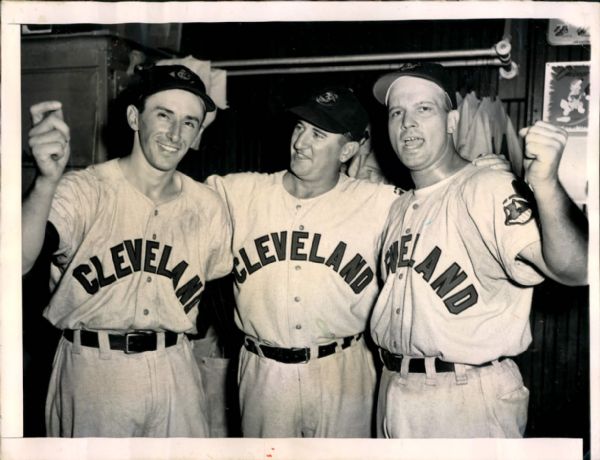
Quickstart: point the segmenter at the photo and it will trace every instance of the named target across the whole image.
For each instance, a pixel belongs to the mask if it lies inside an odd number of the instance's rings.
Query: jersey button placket
[[[413,211],[418,210],[419,206],[418,202],[414,201],[405,209],[404,215],[403,224],[402,223],[404,229],[403,233],[407,234],[411,233],[411,224],[413,215]]]
[[[158,240],[157,239],[157,235],[156,231],[152,231],[151,238],[154,241]],[[159,215],[159,209],[157,208],[155,208],[153,212],[153,216],[156,217]],[[150,230],[147,231],[150,233]]]
[[[292,336],[302,337],[302,327],[304,316],[304,312],[302,306],[302,267],[302,262],[295,260],[290,260],[288,266],[288,274],[290,282],[289,289],[290,298],[288,313],[288,319],[291,330],[296,333]],[[304,216],[303,206],[300,202],[296,202],[293,209],[294,215],[291,227],[293,231],[305,231],[305,225],[300,223]]]
[[[154,279],[152,273],[143,273],[143,281],[146,286],[142,289],[139,290],[137,301],[136,316],[140,319],[135,322],[149,324],[148,322],[152,321],[151,316],[151,310],[152,306],[149,300],[156,298],[155,294],[155,290],[159,287],[153,283]],[[145,239],[155,241],[157,240],[157,234],[156,229],[158,225],[156,219],[160,214],[158,207],[155,207],[151,212],[148,221],[148,225],[145,234]]]
[[[297,291],[302,284],[301,275],[301,265],[296,260],[294,264],[290,264],[291,274],[290,272],[292,282],[290,286],[291,302],[290,308],[288,312],[290,324],[297,333],[301,333],[303,320],[302,297]]]
[[[406,309],[396,308],[396,312],[399,324],[397,331],[400,332],[393,344],[397,353],[405,352],[410,349],[411,326],[413,323],[413,312],[410,308]],[[405,234],[409,234],[420,231],[421,221],[424,211],[420,211],[421,203],[413,196],[413,200],[407,212],[409,218],[405,220],[406,225]],[[405,267],[404,274],[400,273],[398,277],[401,280],[405,279],[400,286],[404,286],[411,281],[408,279],[412,276],[411,267]],[[415,258],[415,254],[416,247],[411,245],[411,259]],[[411,243],[414,245],[416,236],[413,233]]]

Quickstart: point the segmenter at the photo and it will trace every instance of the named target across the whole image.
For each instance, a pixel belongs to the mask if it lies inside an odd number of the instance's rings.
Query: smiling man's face
[[[320,178],[336,175],[342,162],[341,157],[344,145],[349,141],[344,135],[328,132],[304,120],[299,120],[296,125],[292,134],[291,141],[291,150],[290,169],[297,177],[308,180],[316,180]]]
[[[152,167],[161,171],[170,171],[175,169],[199,134],[205,114],[205,107],[201,98],[187,91],[178,89],[170,89],[150,95],[145,101],[143,110],[141,114],[135,106],[128,106],[128,118],[130,126],[138,132],[140,146],[145,159]]]

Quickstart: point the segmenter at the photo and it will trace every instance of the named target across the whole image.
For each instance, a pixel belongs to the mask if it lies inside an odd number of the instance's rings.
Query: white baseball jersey
[[[60,243],[53,262],[51,277],[53,296],[44,313],[50,322],[60,329],[126,330],[139,329],[194,333],[198,307],[206,281],[230,274],[232,264],[230,248],[231,226],[223,202],[214,192],[181,173],[176,173],[176,180],[181,181],[182,189],[178,197],[156,204],[128,182],[116,159],[81,171],[66,173],[57,188],[49,218],[60,236]]]
[[[397,354],[415,357],[437,357],[446,361],[469,364],[478,364],[524,352],[531,340],[529,321],[533,285],[542,281],[542,276],[531,266],[517,260],[518,253],[532,243],[539,242],[540,237],[530,204],[515,187],[516,179],[509,173],[467,165],[461,171],[431,186],[405,193],[394,205],[390,213],[381,262],[384,285],[374,309],[371,325],[374,340],[381,347]]]
[[[262,342],[281,347],[312,347],[313,357],[317,346],[364,331],[378,290],[376,275],[378,254],[381,246],[383,225],[392,203],[397,197],[392,186],[361,181],[342,175],[334,189],[314,198],[298,199],[286,191],[282,181],[285,171],[272,174],[247,173],[208,178],[207,183],[216,189],[225,200],[233,222],[233,241],[236,308],[235,320],[241,330]],[[370,437],[376,379],[373,359],[362,338],[341,352],[305,363],[288,364],[261,357],[242,348],[238,373],[242,430],[245,437]]]
[[[341,175],[338,184],[331,190],[317,197],[305,199],[296,198],[285,190],[282,181],[285,171],[272,174],[246,173],[209,177],[206,182],[221,194],[229,210],[233,223],[233,240],[236,311],[235,322],[246,334],[280,347],[305,347],[329,342],[333,339],[356,334],[363,331],[378,291],[377,276],[377,258],[381,245],[382,231],[391,203],[399,196],[391,185],[369,183]]]

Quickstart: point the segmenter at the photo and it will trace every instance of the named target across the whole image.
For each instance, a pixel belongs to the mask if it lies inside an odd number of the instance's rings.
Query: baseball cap
[[[313,94],[304,104],[290,108],[289,112],[328,132],[339,134],[350,134],[353,140],[359,141],[364,137],[367,125],[369,121],[368,115],[351,89],[344,87],[327,87]]]
[[[139,77],[138,93],[141,98],[146,97],[158,92],[173,89],[179,89],[188,91],[200,97],[203,101],[207,112],[211,112],[215,110],[215,104],[206,92],[205,86],[198,75],[183,65],[152,65],[147,67],[140,67],[135,70]]]
[[[384,75],[379,78],[374,85],[373,89],[373,93],[378,102],[386,106],[389,92],[393,83],[399,78],[405,76],[411,76],[428,80],[436,84],[444,90],[448,98],[453,109],[457,108],[455,92],[453,88],[448,74],[442,65],[434,63],[424,62],[418,63],[409,63],[403,64],[399,70]]]

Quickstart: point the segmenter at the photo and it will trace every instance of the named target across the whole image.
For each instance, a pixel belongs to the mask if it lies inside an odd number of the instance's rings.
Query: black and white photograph
[[[600,7],[589,2],[569,8],[561,2],[68,2],[5,2],[2,6],[2,322],[2,459],[224,458],[239,459],[599,459],[598,176],[598,46]]]

